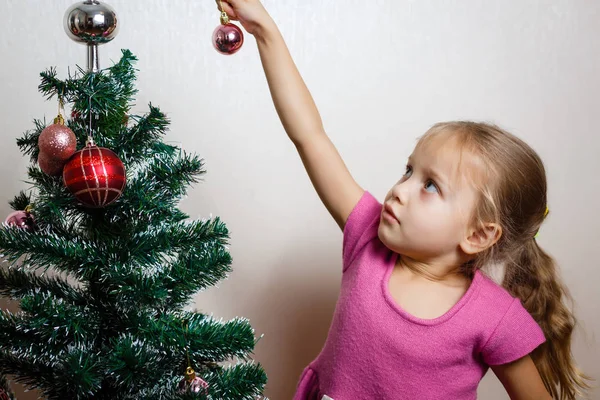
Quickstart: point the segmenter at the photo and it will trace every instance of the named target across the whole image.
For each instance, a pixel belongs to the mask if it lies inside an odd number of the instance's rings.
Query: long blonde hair
[[[473,260],[463,267],[466,275],[472,275],[476,269],[491,265],[503,264],[505,268],[502,286],[519,299],[542,329],[547,341],[533,351],[531,356],[548,391],[554,399],[573,400],[588,389],[590,379],[576,367],[571,350],[571,341],[576,322],[574,315],[564,302],[571,299],[568,291],[559,278],[555,261],[539,245],[535,237],[546,215],[547,205],[547,184],[544,166],[540,158],[532,148],[520,139],[494,125],[462,121],[435,124],[421,139],[420,144],[442,132],[449,133],[457,139],[461,148],[479,158],[485,167],[485,178],[474,180],[480,194],[473,216],[473,223],[496,222],[502,227],[502,235],[496,244],[480,254]]]

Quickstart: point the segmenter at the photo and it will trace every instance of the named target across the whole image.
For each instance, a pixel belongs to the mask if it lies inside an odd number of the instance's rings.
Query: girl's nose
[[[400,204],[405,205],[408,200],[409,195],[409,191],[410,185],[409,180],[406,181],[398,183],[393,187],[392,192],[392,197],[399,201]]]

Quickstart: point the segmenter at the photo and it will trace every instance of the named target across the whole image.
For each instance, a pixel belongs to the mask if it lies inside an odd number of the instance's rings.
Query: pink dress
[[[389,293],[387,285],[398,255],[386,248],[378,238],[377,233],[382,205],[366,191],[349,216],[344,230],[343,249],[343,270],[341,290],[326,343],[317,358],[307,366],[300,378],[294,400],[321,400],[326,396],[335,400],[440,399],[475,400],[478,384],[491,365],[505,364],[525,356],[545,341],[542,330],[517,299],[478,270],[467,292],[447,313],[435,319],[420,319],[408,313],[398,306]]]

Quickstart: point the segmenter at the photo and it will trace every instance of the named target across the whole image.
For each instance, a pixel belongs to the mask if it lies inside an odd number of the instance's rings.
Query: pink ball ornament
[[[56,123],[55,123],[45,128],[41,133],[38,139],[38,145],[40,152],[45,154],[46,158],[58,161],[67,161],[73,154],[76,151],[77,141],[76,137],[73,131],[62,123]]]
[[[226,24],[221,24],[214,29],[212,39],[214,48],[220,53],[226,55],[231,55],[237,52],[243,44],[244,40],[244,36],[242,30],[237,25],[230,23],[224,23]]]
[[[14,211],[5,218],[5,224],[11,226],[15,226],[29,232],[35,231],[35,221],[31,212],[27,211]]]
[[[196,393],[202,392],[207,395],[209,386],[208,383],[196,375],[194,370],[190,366],[186,370],[185,376],[179,383],[179,393],[183,394],[187,392]]]
[[[62,174],[63,168],[65,164],[65,161],[59,160],[55,160],[51,158],[44,152],[40,152],[38,155],[38,164],[41,170],[48,175],[53,176],[58,176]]]

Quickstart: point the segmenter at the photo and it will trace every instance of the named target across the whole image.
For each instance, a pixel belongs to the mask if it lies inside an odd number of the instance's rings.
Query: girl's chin
[[[402,254],[406,252],[407,248],[406,250],[400,243],[397,243],[397,237],[395,241],[389,237],[389,233],[385,227],[383,229],[382,229],[381,225],[378,231],[378,237],[381,242],[390,250],[396,253]]]

